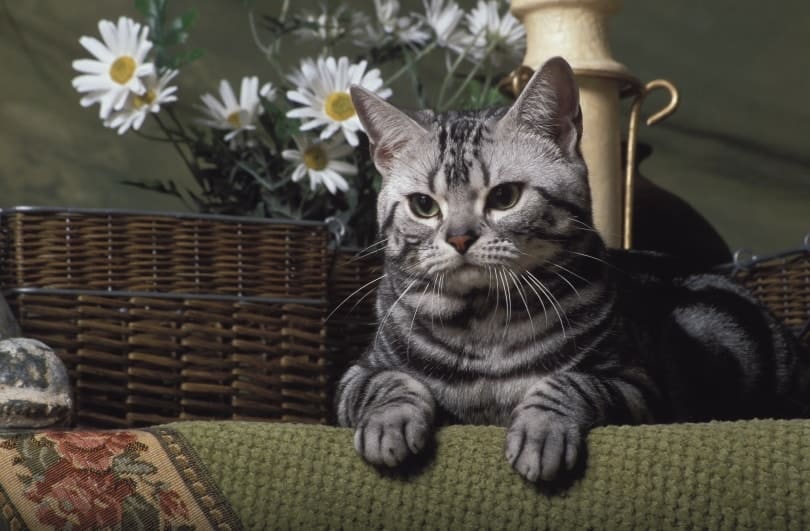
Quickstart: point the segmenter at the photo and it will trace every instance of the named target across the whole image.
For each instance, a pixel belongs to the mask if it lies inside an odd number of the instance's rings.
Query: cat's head
[[[581,122],[578,91],[572,70],[563,58],[550,59],[535,73],[511,108],[483,111],[439,114],[403,111],[358,86],[350,89],[356,111],[369,137],[373,159],[384,180],[378,199],[378,224],[383,238],[387,238],[386,259],[412,275],[435,279],[443,273],[442,286],[458,292],[490,285],[492,266],[508,268],[517,273],[535,268],[559,253],[568,240],[582,233],[583,223],[591,225],[591,209],[586,167],[580,152]]]

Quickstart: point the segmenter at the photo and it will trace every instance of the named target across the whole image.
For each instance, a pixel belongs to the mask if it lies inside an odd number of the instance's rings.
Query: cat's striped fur
[[[394,466],[423,448],[438,420],[507,426],[506,458],[524,478],[549,480],[575,465],[587,430],[602,424],[800,414],[806,386],[804,366],[790,338],[750,295],[726,279],[709,275],[685,277],[663,273],[655,256],[634,258],[608,253],[592,222],[587,174],[578,146],[581,131],[577,91],[570,68],[561,58],[546,62],[511,109],[437,115],[405,114],[361,89],[353,89],[353,100],[371,140],[374,159],[384,178],[377,212],[386,253],[385,276],[377,289],[378,332],[369,350],[343,377],[337,393],[338,423],[355,428],[355,448],[370,463]],[[494,189],[516,183],[521,192],[516,204],[503,209],[488,207]],[[441,213],[421,218],[412,204],[414,194],[432,197]],[[630,263],[648,274],[628,274]]]

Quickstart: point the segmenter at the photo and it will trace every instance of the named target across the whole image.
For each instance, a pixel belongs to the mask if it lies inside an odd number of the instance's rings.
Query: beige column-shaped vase
[[[554,56],[562,56],[571,64],[579,84],[583,123],[582,152],[589,169],[595,225],[609,246],[618,247],[622,246],[623,194],[623,182],[621,162],[620,92],[640,84],[624,66],[613,59],[609,48],[607,30],[608,18],[621,8],[621,0],[511,0],[511,11],[525,25],[527,36],[527,49],[523,64],[535,70],[545,61]]]

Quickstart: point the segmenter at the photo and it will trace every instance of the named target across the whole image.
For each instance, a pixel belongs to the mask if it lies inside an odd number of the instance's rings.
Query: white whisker
[[[418,280],[417,278],[414,278],[395,301],[389,309],[385,316],[379,325],[373,344],[376,348],[377,343],[379,339],[380,331],[384,328],[385,324],[397,305]]]
[[[531,282],[526,279],[525,275],[520,275],[526,282],[529,287],[535,294],[539,301],[541,305],[543,310],[546,323],[547,327],[549,323],[548,320],[548,316],[545,304],[543,299]]]
[[[559,303],[553,295],[538,278],[530,272],[527,271],[528,278],[532,280],[545,296],[550,303],[558,318],[564,339],[567,337],[562,317],[565,314],[564,309],[560,314],[561,306],[558,310]],[[568,320],[566,315],[566,321]]]
[[[536,332],[530,308],[529,308],[525,294],[519,284],[518,279],[515,273],[510,269],[508,272],[517,290],[518,294],[522,301],[527,311],[533,333],[532,337],[536,339]]]
[[[365,284],[353,292],[339,303],[325,319],[327,322],[334,314],[339,309],[350,299],[359,292],[372,284],[381,280],[387,276],[384,274],[379,277]],[[359,304],[359,300],[352,309],[352,310]],[[372,291],[369,291],[363,298],[368,295]],[[361,297],[361,301],[363,300]]]
[[[432,282],[428,281],[417,303],[409,330],[408,337],[406,352],[406,360],[410,359],[409,358],[411,339],[416,318],[423,299],[426,294],[429,287],[430,287],[431,283]]]

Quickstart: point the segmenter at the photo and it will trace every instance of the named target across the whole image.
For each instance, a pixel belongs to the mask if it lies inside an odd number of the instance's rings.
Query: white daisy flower
[[[457,31],[460,22],[464,16],[464,12],[455,1],[451,0],[445,5],[445,0],[427,0],[423,0],[423,4],[425,9],[425,19],[427,24],[434,32],[439,46],[457,49],[460,44],[462,36],[461,32]]]
[[[325,142],[314,142],[309,138],[293,136],[298,149],[283,150],[282,157],[286,160],[298,163],[292,174],[292,180],[297,183],[307,175],[309,176],[311,190],[315,190],[320,185],[324,185],[333,196],[338,190],[347,192],[350,186],[342,175],[354,175],[358,172],[355,166],[341,159],[352,153],[352,148],[344,142],[342,138],[336,137]]]
[[[398,0],[374,0],[377,21],[377,25],[353,26],[354,43],[361,46],[378,46],[382,43],[392,40],[396,42],[408,45],[423,45],[430,39],[430,35],[424,28],[421,20],[413,16],[399,16],[400,5]]]
[[[130,93],[143,94],[146,89],[142,78],[155,72],[154,63],[145,62],[145,58],[153,43],[147,39],[149,28],[141,25],[126,17],[120,17],[116,26],[113,22],[106,20],[99,21],[98,25],[104,44],[94,37],[82,36],[79,41],[84,48],[94,55],[96,59],[81,59],[73,62],[73,68],[83,74],[72,79],[73,88],[86,95],[80,100],[82,106],[89,106],[100,101],[100,117],[105,120],[112,110],[119,110],[123,108]]]
[[[223,79],[220,83],[219,91],[222,102],[209,93],[204,94],[201,98],[204,104],[197,107],[207,116],[197,121],[202,124],[217,129],[229,130],[224,139],[232,142],[232,148],[238,134],[244,131],[254,130],[257,116],[263,113],[263,108],[260,101],[260,96],[271,101],[275,98],[276,92],[271,83],[267,83],[259,89],[259,82],[257,76],[243,78],[241,84],[240,98],[238,102],[229,81]]]
[[[122,110],[113,112],[104,123],[105,127],[116,128],[119,135],[124,134],[128,129],[139,130],[149,113],[159,113],[162,105],[178,100],[175,94],[177,86],[167,86],[170,81],[178,74],[178,70],[168,70],[159,79],[154,73],[144,78],[146,91],[142,94],[130,94]]]
[[[299,69],[287,78],[298,89],[287,92],[287,99],[304,106],[290,110],[286,117],[305,119],[300,128],[303,132],[324,126],[320,139],[328,139],[340,129],[350,145],[355,147],[358,143],[357,130],[363,130],[348,92],[351,85],[359,85],[383,98],[388,98],[392,93],[389,88],[382,88],[383,82],[378,69],[373,69],[366,72],[367,62],[363,61],[351,65],[347,57],[341,57],[337,61],[332,56],[316,60],[304,59]]]
[[[525,51],[525,29],[515,17],[507,10],[502,17],[498,14],[499,2],[495,0],[479,0],[477,6],[466,17],[467,33],[462,40],[462,48],[466,50],[470,59],[477,62],[488,59],[494,67],[510,66],[521,61]]]
[[[308,12],[304,13],[298,17],[303,22],[303,26],[294,31],[295,35],[303,39],[315,39],[326,42],[332,41],[341,37],[351,28],[364,27],[368,26],[369,22],[365,14],[360,12],[349,12],[345,6],[338,7],[331,15],[328,11],[328,7],[324,6],[319,14]]]

